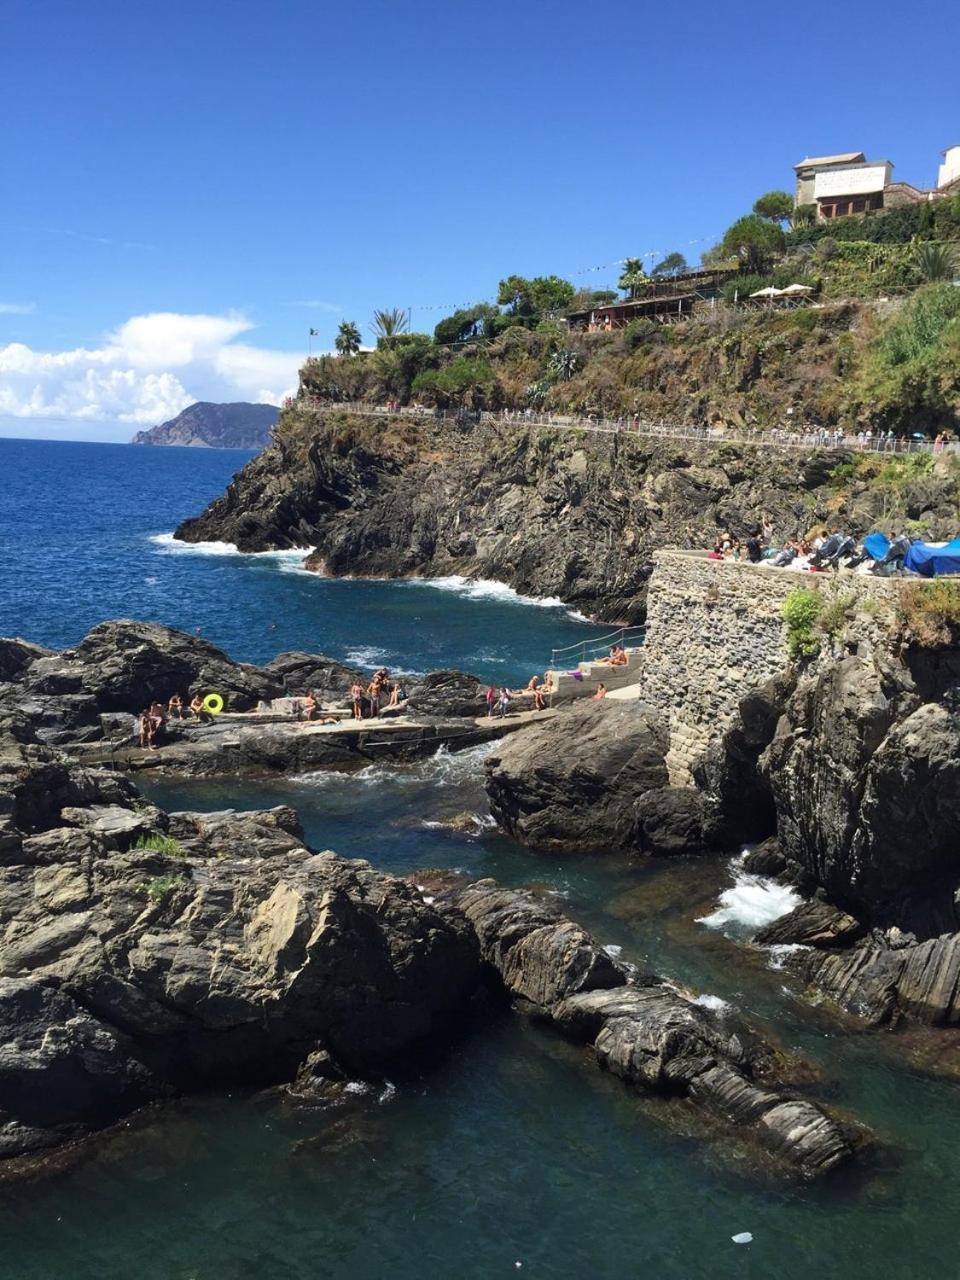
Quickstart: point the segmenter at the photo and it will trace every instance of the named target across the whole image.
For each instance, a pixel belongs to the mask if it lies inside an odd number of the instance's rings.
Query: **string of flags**
[[[718,235],[697,237],[683,242],[674,242],[669,249],[651,249],[603,264],[577,269],[567,274],[573,278],[621,268],[632,260],[663,259],[670,253],[700,245],[713,244],[719,239]],[[467,301],[431,304],[417,304],[409,308],[408,314],[414,312],[441,312],[450,313],[480,305],[483,300],[472,299]],[[309,337],[320,336],[319,329],[310,328]],[[493,301],[487,305],[496,305]]]

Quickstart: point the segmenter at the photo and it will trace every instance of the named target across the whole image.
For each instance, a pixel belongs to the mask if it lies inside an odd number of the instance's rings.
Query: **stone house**
[[[936,188],[926,189],[892,179],[893,165],[889,160],[869,161],[863,151],[807,158],[794,165],[796,178],[795,199],[797,205],[815,205],[817,221],[828,221],[835,217],[873,212],[946,197],[960,191],[960,145],[954,145],[943,151]]]

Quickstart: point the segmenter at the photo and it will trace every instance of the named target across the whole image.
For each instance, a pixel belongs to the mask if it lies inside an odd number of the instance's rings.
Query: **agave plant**
[[[569,381],[576,372],[578,365],[578,358],[575,352],[569,349],[561,348],[552,354],[549,361],[550,372],[558,379],[562,381]]]
[[[956,274],[958,266],[956,253],[952,245],[933,241],[916,243],[914,250],[914,259],[916,267],[925,282],[952,280]]]
[[[375,310],[373,317],[372,331],[377,340],[396,336],[407,331],[409,324],[409,313],[403,309],[394,307],[390,309]]]

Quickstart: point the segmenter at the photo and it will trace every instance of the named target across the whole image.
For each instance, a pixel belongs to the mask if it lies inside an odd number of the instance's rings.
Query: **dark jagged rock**
[[[766,839],[776,828],[775,808],[769,785],[759,768],[759,758],[774,736],[778,721],[795,686],[795,677],[784,675],[768,681],[757,689],[749,690],[740,701],[736,720],[711,747],[693,770],[695,784],[710,799],[717,840],[726,846]]]
[[[902,1015],[919,1022],[939,1026],[960,1026],[960,934],[952,934],[918,943],[894,929],[883,935],[879,934],[846,951],[801,951],[785,958],[786,965],[800,977],[823,992],[842,1008],[873,1025],[894,1021]]]
[[[814,899],[802,903],[791,911],[763,927],[754,937],[753,941],[762,946],[793,944],[817,947],[843,947],[863,936],[864,926],[853,917],[826,903]]]
[[[0,682],[19,681],[30,664],[39,658],[51,656],[53,651],[17,638],[0,638]]]
[[[636,841],[640,851],[657,856],[701,855],[710,841],[708,830],[711,819],[707,803],[694,789],[685,787],[662,787],[645,792],[636,802]]]
[[[500,825],[523,844],[552,853],[615,850],[664,855],[702,852],[709,839],[710,816],[708,807],[695,790],[669,787],[665,758],[667,735],[657,716],[637,703],[580,701],[510,739],[486,760],[486,786],[492,813]]]
[[[769,511],[778,530],[804,528],[827,515],[837,493],[823,479],[840,459],[835,454],[809,459],[774,450],[727,444],[720,450],[689,449],[627,433],[611,437],[509,423],[463,431],[428,420],[358,418],[334,407],[316,412],[300,401],[282,413],[271,443],[202,514],[181,524],[176,535],[186,541],[227,540],[246,552],[307,546],[316,548],[307,566],[330,576],[392,577],[461,575],[502,581],[531,596],[556,596],[600,620],[642,622],[653,549],[665,546],[709,546],[719,528],[745,537],[752,512]],[[866,533],[881,516],[879,488],[859,485],[848,523]],[[952,480],[940,482],[935,524],[948,537],[954,516]],[[716,387],[717,367],[710,366],[696,394],[682,397],[683,411],[704,421],[703,386]],[[755,347],[750,365],[764,366]]]
[[[781,876],[787,870],[788,864],[776,837],[769,837],[747,853],[743,861],[743,869],[750,874],[773,878]]]
[[[193,1089],[291,1081],[301,1062],[325,1053],[344,1070],[375,1074],[448,1033],[450,1019],[465,1007],[480,976],[477,942],[462,916],[447,905],[428,906],[411,885],[358,862],[307,849],[293,811],[167,815],[142,801],[129,781],[59,763],[42,747],[5,742],[0,757],[0,792],[5,804],[0,881],[0,1155],[14,1155],[53,1146],[110,1122],[147,1100]]]
[[[204,639],[153,623],[110,621],[95,626],[75,648],[56,653],[45,652],[20,669],[15,681],[0,688],[0,706],[17,709],[33,723],[39,737],[50,744],[99,739],[102,735],[101,716],[121,712],[133,716],[155,699],[165,704],[174,692],[188,698],[191,692],[221,692],[231,710],[253,709],[260,700],[279,696],[284,692],[280,677],[246,664],[238,663]]]
[[[315,655],[294,651],[279,654],[260,668],[264,674],[279,681],[286,696],[302,696],[312,690],[319,699],[323,693],[347,694],[353,683],[363,678],[359,671],[322,655]]]
[[[946,700],[924,703],[905,665],[881,664],[850,655],[800,683],[761,762],[776,805],[779,842],[786,857],[801,866],[834,901],[873,922],[905,924],[929,932],[953,910],[953,892],[960,879],[957,838],[960,833],[960,718]]]
[[[480,716],[486,712],[485,697],[477,677],[456,671],[438,671],[430,673],[417,682],[408,699],[408,709],[416,715],[447,718]]]
[[[852,1157],[851,1135],[813,1102],[789,1096],[771,1080],[774,1053],[750,1031],[701,1008],[660,978],[636,979],[578,926],[527,892],[501,889],[493,881],[480,881],[458,894],[455,901],[476,930],[484,960],[496,970],[509,993],[572,1038],[593,1044],[598,1063],[643,1092],[684,1097],[758,1143],[783,1165],[807,1177],[820,1176]]]

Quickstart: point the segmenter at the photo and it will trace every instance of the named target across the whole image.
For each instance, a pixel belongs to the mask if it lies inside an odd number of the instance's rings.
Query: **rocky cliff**
[[[208,402],[197,402],[184,410],[174,418],[147,430],[136,433],[130,442],[137,445],[206,447],[215,448],[261,449],[268,443],[271,431],[277,420],[278,409],[271,405],[242,402],[220,404]]]
[[[653,550],[665,546],[709,546],[720,527],[742,537],[763,510],[783,535],[810,528],[818,519],[841,519],[852,528],[868,529],[892,507],[868,478],[846,477],[842,489],[830,478],[841,457],[747,446],[711,445],[686,447],[630,434],[615,436],[510,423],[487,424],[463,431],[431,420],[362,418],[335,411],[312,411],[302,402],[282,414],[269,447],[249,463],[202,515],[182,522],[176,536],[187,541],[226,540],[246,551],[296,547],[315,548],[306,566],[333,576],[467,575],[502,581],[529,595],[558,597],[599,620],[642,621]],[[942,474],[904,475],[897,497],[904,511],[945,535],[952,531],[954,479],[945,459]]]

